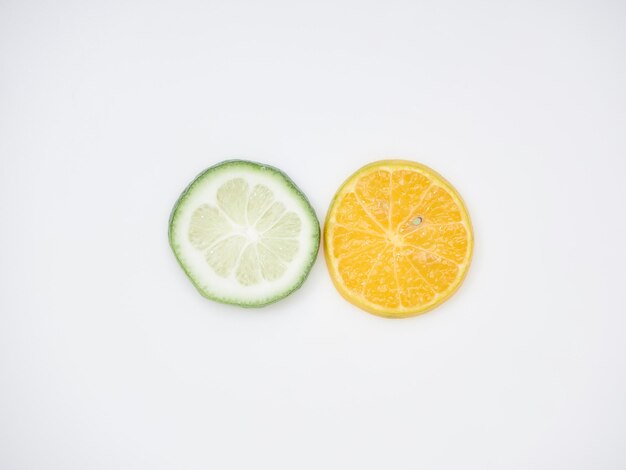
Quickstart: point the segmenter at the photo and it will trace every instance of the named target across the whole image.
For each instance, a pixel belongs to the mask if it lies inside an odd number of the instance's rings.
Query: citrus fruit
[[[169,226],[169,241],[177,260],[189,278],[202,295],[215,301],[249,307],[259,307],[280,300],[301,286],[315,261],[320,242],[320,228],[315,212],[304,195],[287,175],[274,167],[244,160],[229,160],[209,168],[196,177],[180,196],[172,211]]]
[[[336,194],[328,212],[324,229],[325,257],[330,275],[337,289],[347,300],[366,311],[383,317],[399,318],[413,316],[427,311],[442,303],[452,295],[464,279],[471,260],[473,245],[473,234],[468,212],[458,192],[438,173],[419,163],[401,160],[384,160],[365,166],[349,177]]]

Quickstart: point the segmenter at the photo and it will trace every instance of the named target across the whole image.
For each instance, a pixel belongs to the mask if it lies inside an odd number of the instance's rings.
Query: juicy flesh
[[[469,259],[469,227],[466,215],[450,192],[438,181],[414,170],[392,169],[372,171],[360,177],[336,202],[332,227],[328,234],[328,247],[341,283],[350,294],[389,311],[427,308],[456,287],[462,278]]]
[[[218,276],[226,278],[233,276],[240,285],[247,286],[258,284],[263,281],[274,281],[283,276],[289,263],[293,260],[299,248],[299,236],[301,229],[301,221],[297,214],[286,210],[284,204],[276,200],[273,191],[263,184],[257,184],[252,187],[242,178],[234,178],[221,185],[217,191],[217,200],[215,204],[203,204],[196,208],[192,215],[188,230],[188,238],[192,246],[203,253],[206,261],[210,267]]]

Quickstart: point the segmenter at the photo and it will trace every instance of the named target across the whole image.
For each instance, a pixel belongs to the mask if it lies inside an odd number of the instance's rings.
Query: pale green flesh
[[[301,229],[301,221],[297,214],[285,211],[284,205],[278,201],[274,201],[274,194],[266,185],[256,184],[252,189],[243,178],[233,178],[222,184],[217,191],[217,206],[203,204],[194,211],[188,229],[188,239],[196,249],[206,251],[206,261],[216,274],[222,277],[229,277],[234,271],[237,282],[244,286],[258,284],[261,280],[274,281],[282,276],[286,268],[285,264],[293,260],[299,248],[298,236]]]

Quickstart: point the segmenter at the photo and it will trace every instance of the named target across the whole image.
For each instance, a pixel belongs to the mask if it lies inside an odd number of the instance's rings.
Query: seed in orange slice
[[[356,172],[342,185],[331,204],[326,220],[324,231],[325,258],[332,279],[337,289],[347,300],[366,311],[383,317],[402,318],[423,313],[443,303],[457,290],[466,275],[471,259],[473,247],[473,233],[468,212],[460,196],[453,186],[433,170],[419,163],[401,160],[384,160],[367,165]]]

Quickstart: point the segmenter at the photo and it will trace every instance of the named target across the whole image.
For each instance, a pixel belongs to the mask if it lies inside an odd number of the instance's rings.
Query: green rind
[[[206,169],[196,176],[192,181],[183,191],[177,200],[170,214],[168,228],[168,238],[169,244],[179,264],[186,275],[201,295],[207,299],[225,304],[234,305],[246,308],[257,308],[269,305],[285,298],[300,288],[307,278],[317,258],[319,251],[321,232],[319,220],[307,197],[289,176],[281,170],[273,166],[256,162],[238,159],[229,159],[221,162]],[[212,295],[202,288],[180,258],[173,239],[173,229],[177,216],[178,208],[187,198],[194,188],[206,175],[223,167],[236,166],[246,166],[255,171],[268,171],[281,176],[291,191],[301,199],[315,224],[316,230],[314,234],[314,240],[315,248],[297,283],[291,288],[279,294],[259,302],[244,302]]]

